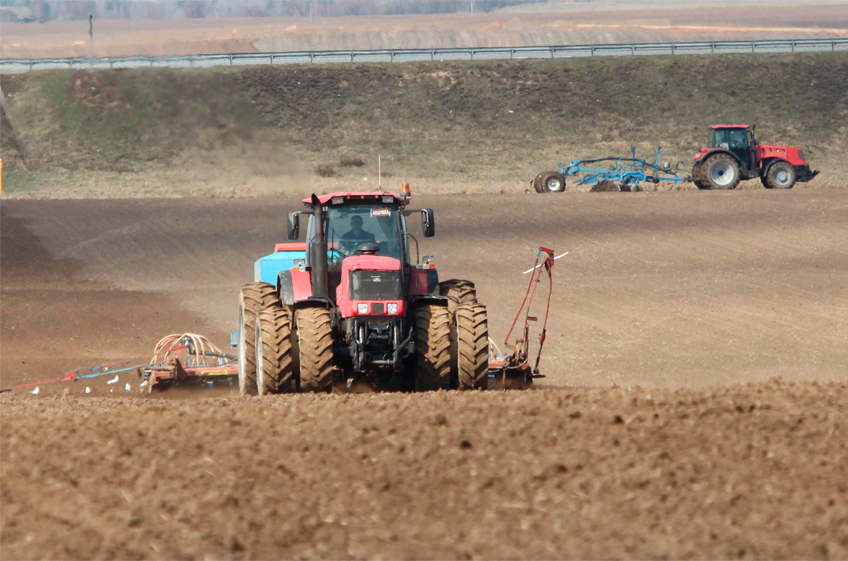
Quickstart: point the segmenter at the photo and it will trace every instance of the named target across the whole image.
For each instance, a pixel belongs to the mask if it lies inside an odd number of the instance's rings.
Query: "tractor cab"
[[[320,305],[329,311],[334,332],[338,334],[335,355],[343,362],[349,362],[355,372],[383,371],[392,372],[403,370],[411,349],[409,344],[415,334],[411,315],[418,301],[440,298],[437,270],[429,257],[419,265],[418,241],[407,229],[407,216],[421,213],[424,237],[434,236],[434,218],[432,209],[406,210],[411,199],[407,184],[403,184],[400,194],[376,192],[334,193],[304,199],[307,210],[288,214],[288,238],[295,241],[299,236],[299,215],[309,215],[304,256],[293,268],[279,271],[277,289],[282,303],[293,308]]]
[[[737,157],[739,161],[746,165],[749,171],[757,169],[756,142],[754,135],[754,128],[744,124],[741,125],[714,125],[710,127],[710,136],[707,149],[702,152],[706,152],[712,149],[721,149],[729,151]]]

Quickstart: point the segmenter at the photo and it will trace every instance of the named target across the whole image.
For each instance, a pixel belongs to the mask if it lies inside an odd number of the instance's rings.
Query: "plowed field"
[[[37,397],[20,390],[0,396],[2,557],[9,558],[848,558],[848,221],[848,194],[836,189],[796,189],[788,192],[750,191],[415,197],[415,206],[436,209],[437,237],[420,241],[423,254],[434,254],[442,277],[472,278],[489,310],[491,335],[501,340],[518,305],[539,244],[570,254],[556,263],[552,313],[539,390],[522,392],[239,397],[228,394],[173,394],[147,399],[123,391],[131,376],[110,387],[103,378],[84,383],[43,385]],[[284,237],[284,212],[298,207],[296,198],[277,199],[2,201],[1,284],[2,387],[57,378],[72,368],[146,355],[160,336],[177,331],[202,332],[223,347],[235,326],[237,287],[252,277],[252,262]]]

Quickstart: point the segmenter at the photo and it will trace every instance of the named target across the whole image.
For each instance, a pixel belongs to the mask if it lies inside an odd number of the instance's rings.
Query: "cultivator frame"
[[[592,191],[642,191],[641,182],[648,182],[656,184],[663,182],[692,182],[691,175],[682,176],[678,174],[680,169],[684,164],[681,160],[672,169],[667,162],[664,166],[661,162],[662,148],[657,147],[656,162],[652,163],[636,157],[635,147],[631,147],[631,157],[612,156],[592,159],[576,160],[554,172],[539,173],[531,183],[536,192],[563,192],[568,178],[581,174],[577,185],[594,185]],[[600,169],[597,165],[604,162],[611,162],[613,166],[608,169]]]
[[[209,386],[222,385],[231,386],[238,379],[238,368],[237,357],[222,352],[204,336],[191,333],[167,335],[158,342],[153,353],[150,363],[138,368],[138,374],[143,380],[140,385],[142,392],[148,394],[175,386]]]

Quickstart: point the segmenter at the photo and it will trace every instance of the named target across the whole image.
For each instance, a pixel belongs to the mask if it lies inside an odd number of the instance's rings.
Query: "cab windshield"
[[[715,129],[711,131],[709,146],[712,148],[737,149],[746,148],[748,144],[747,133],[744,129]]]
[[[337,251],[338,257],[343,258],[353,254],[360,244],[371,243],[377,245],[378,249],[377,255],[396,258],[401,261],[400,217],[395,207],[371,206],[347,206],[338,208],[329,207],[327,214],[327,227],[326,232],[329,249]]]

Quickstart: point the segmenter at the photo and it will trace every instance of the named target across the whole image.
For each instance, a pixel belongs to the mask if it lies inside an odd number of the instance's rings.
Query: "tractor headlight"
[[[396,303],[388,303],[387,306],[387,313],[390,315],[394,315],[398,313],[398,304]]]
[[[368,304],[366,303],[358,303],[357,306],[357,313],[360,314],[367,314],[368,312]]]

